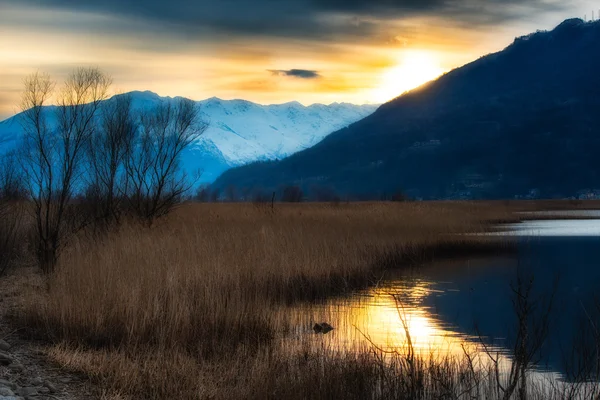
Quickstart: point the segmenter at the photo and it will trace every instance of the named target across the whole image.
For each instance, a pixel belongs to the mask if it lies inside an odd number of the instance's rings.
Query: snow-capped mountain
[[[353,123],[371,114],[377,109],[377,105],[356,105],[344,103],[334,103],[330,105],[316,104],[309,106],[304,106],[297,102],[274,105],[261,105],[243,100],[222,100],[215,97],[197,103],[200,109],[202,119],[209,123],[208,130],[183,154],[184,168],[189,171],[204,170],[200,182],[212,182],[223,172],[232,167],[259,160],[271,160],[283,158],[296,152],[312,146],[329,134]],[[0,145],[6,150],[17,143],[21,134],[19,114],[0,123]],[[169,97],[161,97],[153,92],[130,92],[133,102],[133,107],[138,110],[151,109],[161,102],[173,100]],[[48,115],[51,122],[52,107],[48,107]]]

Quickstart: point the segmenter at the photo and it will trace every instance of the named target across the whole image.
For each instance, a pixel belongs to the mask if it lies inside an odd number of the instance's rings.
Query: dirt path
[[[43,281],[35,269],[31,268],[21,268],[0,277],[0,400],[76,400],[99,399],[98,389],[85,378],[64,370],[46,358],[43,344],[35,341],[25,339],[27,332],[15,325],[9,316],[19,312],[19,303],[25,290],[29,290],[33,287],[39,287],[43,286]]]

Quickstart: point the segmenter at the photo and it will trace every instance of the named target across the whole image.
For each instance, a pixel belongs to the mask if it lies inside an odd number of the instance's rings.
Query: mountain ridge
[[[196,102],[199,107],[201,118],[210,123],[207,131],[183,153],[184,167],[189,173],[202,168],[201,183],[210,183],[225,170],[235,166],[258,160],[279,159],[315,144],[328,134],[369,114],[376,109],[378,105],[355,105],[347,103],[315,104],[308,106],[291,102],[282,104],[262,105],[244,100],[224,100],[214,97]],[[134,110],[150,109],[163,101],[173,101],[182,97],[162,97],[152,91],[134,91],[115,96],[131,96]],[[18,114],[0,122],[0,142],[5,150],[15,146],[22,132]],[[54,106],[47,106],[46,111],[50,115]]]
[[[600,168],[594,160],[593,152],[600,149],[600,136],[595,115],[600,113],[600,79],[596,71],[600,69],[600,53],[596,50],[600,37],[600,23],[569,19],[550,31],[540,31],[517,38],[502,51],[485,56],[448,73],[383,105],[371,115],[329,135],[316,145],[277,162],[256,163],[227,171],[215,183],[215,187],[258,187],[270,190],[283,185],[301,185],[306,192],[313,186],[325,186],[342,195],[357,198],[380,198],[400,190],[411,197],[428,199],[479,198],[510,198],[530,196],[532,192],[544,197],[572,197],[600,186]]]

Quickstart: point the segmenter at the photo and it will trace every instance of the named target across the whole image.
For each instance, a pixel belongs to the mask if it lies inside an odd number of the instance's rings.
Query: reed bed
[[[503,204],[449,203],[382,203],[277,205],[259,204],[186,204],[151,228],[126,223],[116,231],[102,237],[81,235],[63,253],[56,271],[47,281],[43,289],[29,291],[17,319],[32,335],[52,343],[49,355],[63,366],[89,374],[112,393],[139,398],[331,398],[323,388],[309,389],[310,381],[325,385],[339,379],[348,385],[345,398],[352,398],[351,393],[372,393],[372,386],[385,377],[369,372],[364,388],[359,390],[350,385],[359,375],[377,368],[368,359],[368,353],[355,360],[324,354],[310,354],[302,357],[319,359],[330,367],[304,369],[301,359],[280,349],[277,339],[290,328],[284,312],[273,312],[297,301],[312,301],[366,286],[379,280],[385,269],[417,264],[439,257],[509,249],[510,244],[491,237],[470,234],[489,230],[491,222],[514,220],[513,209]],[[268,374],[278,374],[284,370],[293,380],[282,377],[263,385]]]
[[[440,400],[444,399],[467,400],[477,399],[494,400],[526,399],[535,400],[587,400],[600,398],[600,386],[597,381],[568,383],[551,374],[538,374],[529,370],[525,382],[525,396],[517,390],[509,392],[506,374],[496,375],[496,371],[490,364],[482,365],[474,361],[473,355],[441,357],[423,355],[409,358],[402,354],[384,354],[375,349],[367,349],[358,353],[344,353],[333,350],[317,352],[312,351],[298,352],[263,349],[257,352],[236,351],[218,360],[200,360],[178,352],[129,353],[118,351],[80,349],[59,345],[49,349],[46,354],[64,368],[87,374],[102,387],[105,399],[213,399],[217,400],[240,399],[253,399],[328,400],[332,399],[413,400]]]

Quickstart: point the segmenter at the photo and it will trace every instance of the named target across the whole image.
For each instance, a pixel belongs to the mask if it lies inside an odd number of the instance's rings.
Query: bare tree
[[[36,225],[36,244],[38,260],[43,271],[48,273],[53,271],[60,251],[69,235],[78,229],[79,222],[75,223],[71,199],[77,190],[81,188],[85,147],[96,128],[97,116],[101,101],[106,100],[111,80],[97,68],[81,68],[74,71],[67,79],[57,96],[58,106],[54,108],[56,121],[55,129],[51,129],[49,110],[44,108],[54,91],[55,84],[48,75],[36,73],[26,78],[21,107],[23,111],[21,121],[25,132],[23,152],[24,167],[31,197],[33,201],[33,212]]]
[[[558,279],[555,279],[549,295],[533,297],[534,276],[523,276],[519,269],[516,283],[511,283],[512,298],[511,299],[516,320],[516,334],[513,342],[512,351],[513,359],[505,379],[501,379],[500,354],[491,350],[479,335],[485,352],[492,362],[496,385],[497,397],[506,400],[512,399],[515,393],[520,400],[527,400],[527,386],[528,372],[541,356],[541,350],[547,339],[550,328],[550,320],[554,305],[555,296],[557,291]]]
[[[172,102],[166,102],[157,106],[155,110],[144,112],[140,116],[138,132],[128,151],[125,163],[125,168],[128,180],[128,198],[130,209],[139,217],[145,220],[151,226],[155,219],[168,213],[179,201],[181,197],[192,185],[185,173],[180,170],[180,161],[182,152],[206,130],[207,124],[199,119],[199,111],[193,101],[186,99],[179,99]]]
[[[238,197],[236,188],[232,185],[230,185],[225,188],[225,201],[229,202],[233,202],[237,201]]]
[[[206,184],[202,185],[198,188],[194,197],[194,200],[198,202],[205,203],[210,202],[211,200],[211,190],[210,185]]]
[[[23,190],[14,153],[10,153],[1,155],[0,162],[0,277],[15,261],[19,255],[19,247],[23,242],[23,235],[22,223],[23,215],[22,208]]]
[[[18,155],[16,151],[12,151],[1,155],[0,164],[0,199],[11,201],[22,200],[27,197],[25,184],[24,186],[22,169],[18,164]]]
[[[320,202],[339,202],[340,198],[338,194],[330,187],[318,185],[313,185],[310,189],[311,196],[315,201]]]
[[[213,188],[210,194],[210,202],[215,203],[219,201],[220,197],[220,190],[217,188]]]
[[[85,198],[94,208],[93,213],[97,221],[101,221],[105,226],[114,223],[119,223],[121,216],[123,199],[127,191],[127,175],[125,169],[125,164],[129,149],[133,148],[133,144],[138,126],[132,111],[132,98],[128,95],[122,95],[104,103],[102,107],[102,119],[98,130],[91,135],[87,147],[89,166],[89,172],[88,176],[89,184]]]
[[[283,190],[281,200],[284,202],[292,202],[296,203],[298,202],[302,202],[304,195],[303,191],[302,190],[299,186],[286,186]]]
[[[21,203],[10,200],[6,198],[0,198],[0,277],[12,265],[19,255],[19,246],[23,244],[22,216]]]

